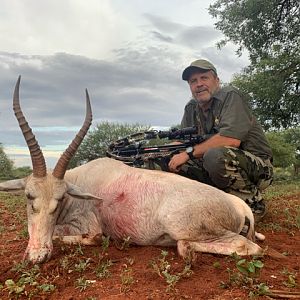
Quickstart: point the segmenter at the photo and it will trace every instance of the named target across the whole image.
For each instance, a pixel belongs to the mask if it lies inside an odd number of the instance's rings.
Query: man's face
[[[200,70],[192,73],[188,81],[193,98],[201,102],[207,103],[205,102],[207,102],[211,99],[213,94],[218,90],[220,86],[219,83],[219,79],[211,70],[204,72]]]

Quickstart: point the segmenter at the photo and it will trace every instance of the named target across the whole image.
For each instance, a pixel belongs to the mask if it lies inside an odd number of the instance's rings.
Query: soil
[[[274,295],[261,295],[259,299],[279,298],[281,293],[281,299],[300,299],[300,269],[300,234],[299,230],[300,204],[300,192],[286,197],[270,199],[269,204],[269,212],[262,222],[257,224],[257,230],[266,235],[266,241],[258,243],[264,248],[273,249],[284,255],[282,259],[265,256],[259,258],[245,257],[247,263],[258,261],[264,264],[262,268],[258,268],[255,272],[244,275],[237,268],[236,263],[241,262],[241,258],[229,257],[202,253],[197,255],[196,262],[192,264],[191,271],[180,276],[187,264],[178,256],[175,248],[148,247],[141,247],[125,244],[117,245],[111,240],[107,249],[103,242],[102,247],[71,245],[65,245],[58,241],[54,241],[54,251],[50,261],[35,267],[31,265],[22,265],[22,257],[27,245],[28,239],[25,235],[26,216],[23,196],[18,196],[22,200],[12,208],[7,206],[3,200],[5,193],[0,193],[0,236],[1,240],[0,253],[0,299],[101,299],[203,299],[207,300],[248,299],[251,295],[266,294],[266,287],[274,291]],[[108,260],[111,264],[106,273],[101,269]],[[180,278],[176,284],[171,284],[172,279],[176,279],[176,275]],[[168,265],[165,274],[168,278],[162,274],[163,266]],[[13,280],[14,285],[8,286],[8,279]]]

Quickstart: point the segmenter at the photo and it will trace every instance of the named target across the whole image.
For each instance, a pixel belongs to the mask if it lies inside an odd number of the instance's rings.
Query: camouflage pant
[[[209,184],[227,192],[235,195],[241,198],[251,207],[261,200],[262,200],[261,191],[268,187],[271,183],[273,178],[273,167],[270,160],[264,160],[246,151],[231,147],[221,147],[211,149],[204,154],[203,158],[199,160],[189,161],[183,165],[179,174],[192,179]]]

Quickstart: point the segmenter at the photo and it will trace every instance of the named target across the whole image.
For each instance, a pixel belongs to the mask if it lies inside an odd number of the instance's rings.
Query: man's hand
[[[189,159],[189,157],[187,153],[185,152],[181,152],[181,153],[174,155],[171,159],[168,165],[170,171],[172,172],[176,172],[176,173],[180,171],[180,169],[181,165],[185,164]]]

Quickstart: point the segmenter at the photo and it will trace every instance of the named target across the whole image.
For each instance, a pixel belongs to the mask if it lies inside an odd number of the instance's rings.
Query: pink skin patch
[[[33,250],[37,250],[43,248],[51,249],[52,247],[52,245],[48,245],[46,244],[42,245],[40,240],[36,235],[36,225],[33,223],[30,228],[29,233],[30,238],[28,244],[28,249]]]
[[[95,191],[96,195],[105,200],[96,204],[100,213],[105,232],[115,238],[121,239],[130,236],[135,241],[139,241],[146,225],[154,221],[150,219],[151,212],[156,210],[155,204],[156,206],[159,202],[154,200],[153,203],[149,203],[149,198],[158,197],[163,194],[162,193],[160,186],[152,181],[150,182],[143,179],[141,175],[137,174],[129,174],[119,178],[111,184]],[[145,216],[145,212],[147,212],[147,216]]]

